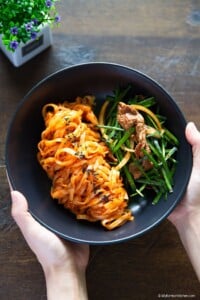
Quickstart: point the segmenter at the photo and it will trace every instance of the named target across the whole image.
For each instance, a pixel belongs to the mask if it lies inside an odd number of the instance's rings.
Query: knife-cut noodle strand
[[[44,106],[42,110],[42,114],[45,124],[45,128],[41,134],[41,139],[38,145],[38,160],[42,167],[46,172],[52,181],[51,193],[52,199],[57,199],[58,203],[62,205],[76,215],[77,219],[87,220],[93,222],[100,221],[103,226],[109,230],[111,230],[129,221],[134,219],[127,207],[128,196],[120,176],[120,171],[113,167],[109,164],[110,151],[106,144],[102,141],[101,134],[97,126],[98,122],[96,117],[92,110],[93,98],[89,96],[82,98],[78,97],[74,102],[65,102],[61,104],[56,104],[50,103]]]

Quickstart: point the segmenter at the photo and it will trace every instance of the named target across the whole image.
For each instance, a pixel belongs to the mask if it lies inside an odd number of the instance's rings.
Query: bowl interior
[[[20,103],[13,118],[8,132],[6,144],[6,164],[9,177],[13,188],[22,192],[28,198],[30,213],[41,223],[48,228],[62,237],[74,241],[95,244],[106,244],[120,242],[140,235],[152,228],[166,218],[183,196],[190,176],[192,164],[192,157],[191,148],[185,139],[185,129],[186,123],[184,117],[176,104],[165,90],[150,78],[139,72],[127,67],[113,64],[103,63],[90,63],[71,67],[57,72],[46,78],[35,86],[25,97]],[[77,221],[75,216],[52,200],[50,196],[50,189],[51,183],[37,161],[37,144],[40,139],[40,135],[44,127],[41,111],[44,104],[52,102],[57,103],[66,100],[73,100],[78,96],[83,96],[87,94],[95,95],[97,104],[96,109],[97,114],[106,96],[111,95],[118,86],[125,86],[130,83],[135,87],[135,93],[156,97],[159,106],[163,115],[167,117],[166,127],[176,135],[180,142],[179,149],[177,153],[177,157],[178,163],[175,175],[175,179],[174,192],[169,195],[167,200],[162,199],[158,204],[153,206],[150,201],[144,201],[139,204],[130,204],[130,207],[136,215],[135,220],[127,223],[121,227],[111,231],[107,231],[98,224],[81,221]]]

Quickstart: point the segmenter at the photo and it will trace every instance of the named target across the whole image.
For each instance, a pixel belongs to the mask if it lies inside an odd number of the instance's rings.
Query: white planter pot
[[[52,34],[50,29],[48,25],[42,27],[40,33],[39,31],[37,39],[33,40],[30,41],[25,44],[23,43],[19,44],[18,48],[14,52],[8,51],[4,45],[2,44],[2,40],[0,37],[0,47],[4,54],[5,54],[15,67],[18,67],[22,65],[43,51],[47,48],[52,44]]]

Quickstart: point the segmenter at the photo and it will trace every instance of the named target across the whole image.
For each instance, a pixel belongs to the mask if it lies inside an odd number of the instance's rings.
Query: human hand
[[[188,141],[192,145],[193,159],[193,167],[186,193],[183,199],[180,203],[170,215],[168,218],[175,226],[179,226],[179,222],[183,222],[185,219],[192,218],[196,216],[200,217],[200,133],[197,129],[193,122],[187,124],[185,133]]]
[[[80,289],[79,295],[73,296],[77,299],[87,299],[86,293],[85,272],[89,257],[89,246],[87,245],[72,243],[61,239],[53,233],[38,223],[31,215],[28,211],[28,206],[27,201],[21,193],[17,191],[11,191],[12,203],[11,214],[19,227],[24,237],[32,251],[34,252],[44,271],[47,285],[48,299],[62,299],[69,297],[69,291],[75,293]],[[70,299],[74,298],[71,294]],[[63,290],[63,298],[61,295]]]
[[[193,266],[199,280],[200,282],[200,258],[199,254],[200,250],[200,133],[196,127],[193,123],[188,123],[186,130],[186,137],[189,143],[191,144],[193,153],[193,166],[191,175],[187,189],[184,198],[171,214],[168,218],[175,226],[179,234],[180,238],[187,253]]]

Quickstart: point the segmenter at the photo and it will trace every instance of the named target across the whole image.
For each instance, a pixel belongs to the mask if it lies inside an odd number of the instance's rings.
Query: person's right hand
[[[196,214],[200,219],[200,133],[197,129],[193,122],[187,123],[185,135],[188,141],[192,146],[193,158],[193,166],[191,175],[187,189],[184,198],[168,218],[175,226],[178,226],[179,222],[184,222],[184,218],[193,218]]]

